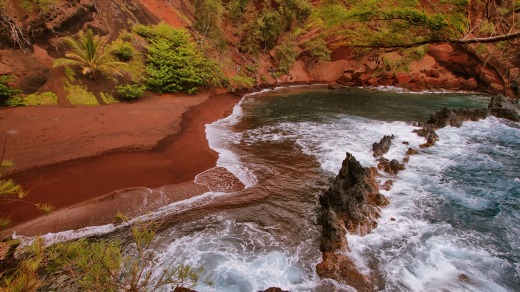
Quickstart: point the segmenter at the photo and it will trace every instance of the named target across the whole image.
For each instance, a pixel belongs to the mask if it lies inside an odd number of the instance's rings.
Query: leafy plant
[[[193,93],[197,92],[200,87],[210,85],[219,85],[223,80],[223,75],[219,66],[205,57],[195,44],[188,32],[183,29],[175,29],[164,24],[160,24],[156,26],[136,26],[135,31],[146,38],[149,43],[148,47],[146,72],[147,76],[145,79],[149,89],[160,92],[180,92]]]
[[[122,41],[120,40],[115,40],[111,45],[112,50],[112,54],[116,56],[120,61],[126,62],[132,59],[132,58],[134,54],[134,49],[131,43]]]
[[[138,84],[128,84],[124,85],[118,86],[116,88],[116,92],[118,96],[122,99],[127,101],[131,101],[135,100],[139,98],[143,95],[146,88],[144,85]]]
[[[16,96],[21,93],[21,90],[16,89],[10,86],[9,83],[15,81],[16,77],[13,75],[7,74],[9,75],[0,75],[0,104],[4,104],[7,100]]]
[[[76,39],[71,37],[66,37],[62,39],[71,49],[65,53],[65,58],[59,58],[55,60],[53,65],[54,67],[65,66],[75,66],[80,67],[83,75],[88,75],[91,79],[95,80],[97,72],[100,72],[106,74],[110,73],[117,74],[122,74],[121,66],[125,63],[113,61],[108,58],[110,51],[105,49],[104,51],[105,41],[101,36],[93,34],[92,30],[88,30],[87,32],[81,31]]]
[[[67,98],[72,105],[81,105],[94,106],[99,105],[99,103],[94,94],[88,91],[86,87],[81,85],[77,85],[67,84],[66,88],[65,88],[67,92]]]
[[[32,9],[36,8],[36,10],[39,10],[43,12],[47,12],[50,8],[50,7],[56,3],[56,0],[23,0],[21,4],[23,8],[28,9]]]
[[[41,211],[48,213],[52,211],[53,207],[48,204],[44,204],[34,203],[24,200],[27,194],[20,185],[11,179],[2,179],[2,172],[7,168],[12,166],[14,164],[10,161],[4,161],[5,147],[0,154],[0,205],[2,205],[14,202],[22,202],[31,204]],[[0,214],[0,230],[4,229],[11,223],[9,219],[4,217],[3,214]]]
[[[74,241],[59,243],[46,247],[42,239],[38,238],[21,253],[22,259],[15,271],[6,271],[0,275],[0,291],[35,291],[39,289],[46,291],[54,291],[62,289],[57,281],[48,280],[54,278],[67,279],[66,287],[83,291],[122,291],[126,292],[147,291],[155,291],[159,289],[166,289],[171,292],[177,287],[193,287],[199,279],[197,271],[184,264],[175,265],[154,261],[154,246],[156,234],[155,230],[157,226],[151,223],[137,223],[130,228],[130,242],[127,246],[122,240],[96,240],[82,239]],[[43,277],[47,278],[44,282]]]
[[[275,53],[278,60],[278,70],[282,73],[288,73],[290,69],[295,62],[296,58],[299,54],[298,47],[295,39],[288,38],[275,48]]]

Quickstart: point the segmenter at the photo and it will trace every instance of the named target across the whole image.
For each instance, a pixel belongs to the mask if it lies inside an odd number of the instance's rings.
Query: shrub
[[[144,85],[138,84],[127,84],[125,85],[117,86],[116,89],[117,96],[122,99],[128,101],[132,101],[137,99],[141,97],[143,94],[146,88]]]
[[[130,43],[121,41],[114,41],[112,44],[112,54],[116,56],[120,61],[124,61],[125,62],[131,60],[134,54],[134,49],[132,45]]]
[[[215,63],[206,58],[195,44],[188,32],[184,29],[175,29],[164,24],[160,24],[156,26],[136,26],[135,31],[146,38],[149,43],[148,47],[146,71],[147,75],[145,79],[149,89],[160,92],[180,92],[193,93],[197,92],[200,87],[210,85],[220,85],[224,80],[222,72],[219,66]]]
[[[278,71],[282,73],[288,73],[289,70],[295,62],[297,57],[299,53],[297,44],[294,39],[289,38],[283,42],[275,48],[275,53],[278,60]]]
[[[45,92],[41,93],[35,93],[25,96],[23,100],[24,105],[32,106],[35,105],[56,105],[57,103],[58,98],[57,98],[56,94],[55,94],[51,92]]]
[[[14,97],[18,95],[21,91],[10,86],[9,83],[15,81],[16,79],[17,78],[13,75],[7,74],[9,75],[1,75],[0,78],[0,105],[5,104],[7,100]]]
[[[100,104],[93,93],[89,92],[85,86],[77,85],[73,85],[67,84],[66,89],[67,93],[68,91],[67,98],[73,106],[74,105],[82,105],[95,106]]]

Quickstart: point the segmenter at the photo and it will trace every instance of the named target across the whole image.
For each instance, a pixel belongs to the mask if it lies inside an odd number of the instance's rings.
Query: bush
[[[210,85],[220,85],[224,80],[222,72],[219,66],[205,57],[196,45],[189,34],[185,29],[175,29],[165,24],[160,24],[156,26],[144,26],[138,25],[134,30],[139,34],[145,37],[149,43],[148,47],[146,71],[147,75],[145,79],[149,89],[159,92],[185,92],[191,94],[197,92],[200,87]]]
[[[124,85],[118,86],[116,88],[116,92],[119,98],[120,98],[127,101],[132,101],[137,99],[141,97],[143,94],[146,88],[144,85],[138,84],[128,84]]]
[[[16,80],[16,77],[13,75],[7,74],[9,75],[1,75],[0,78],[0,105],[1,105],[5,104],[8,99],[13,98],[18,95],[21,91],[17,89],[11,87],[8,83],[12,82]]]
[[[125,62],[131,60],[134,54],[134,49],[132,45],[130,43],[121,41],[114,41],[112,45],[113,50],[112,53],[114,55],[121,61]]]
[[[278,60],[278,71],[282,73],[288,73],[290,69],[294,64],[299,53],[297,44],[295,39],[289,38],[283,42],[275,48],[275,53]]]

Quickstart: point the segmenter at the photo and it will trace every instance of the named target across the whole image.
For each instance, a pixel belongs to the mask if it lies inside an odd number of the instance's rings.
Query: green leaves
[[[9,83],[15,81],[16,77],[13,75],[7,74],[9,75],[0,75],[0,105],[4,104],[7,100],[21,93],[21,90],[16,89],[10,86]]]
[[[169,92],[173,93],[177,92],[196,93],[200,87],[208,85],[218,85],[221,79],[221,71],[217,64],[208,60],[196,46],[187,31],[183,29],[176,29],[169,27],[166,29],[161,24],[155,27],[139,27],[135,30],[149,41],[146,70],[147,76],[145,79],[149,89],[160,92]]]
[[[66,66],[79,66],[83,75],[88,75],[94,80],[97,72],[105,73],[122,74],[121,66],[125,65],[125,63],[113,61],[108,58],[110,51],[108,50],[104,50],[105,42],[102,37],[93,33],[91,29],[86,32],[81,31],[76,39],[71,37],[66,37],[62,39],[71,49],[65,53],[65,58],[59,58],[54,61],[53,67]]]

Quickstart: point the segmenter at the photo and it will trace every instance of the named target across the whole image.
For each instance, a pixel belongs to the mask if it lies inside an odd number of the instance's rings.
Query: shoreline
[[[105,150],[100,154],[88,157],[80,157],[83,152],[77,153],[77,158],[67,159],[65,154],[63,161],[14,173],[8,177],[13,179],[31,193],[27,200],[42,203],[49,203],[56,208],[52,213],[44,216],[30,204],[19,203],[2,206],[2,210],[14,223],[6,230],[15,230],[19,234],[34,235],[79,228],[113,222],[117,211],[133,216],[167,204],[196,196],[208,191],[209,187],[194,183],[195,176],[216,166],[218,154],[209,148],[205,133],[205,125],[229,115],[241,98],[231,94],[200,94],[195,96],[188,96],[177,102],[184,106],[184,111],[163,124],[170,128],[171,133],[166,133],[151,147],[136,148],[131,146]],[[147,117],[148,122],[164,118],[164,114],[157,116],[146,114],[146,107],[150,101],[135,103]],[[159,106],[172,106],[177,96],[158,98]],[[121,104],[111,108],[117,116],[127,104]],[[149,144],[150,136],[136,138]],[[124,132],[135,130],[124,127],[117,129]],[[77,139],[82,138],[81,132],[76,132]],[[106,138],[101,134],[96,137],[101,140]],[[51,108],[51,113],[57,109]]]

